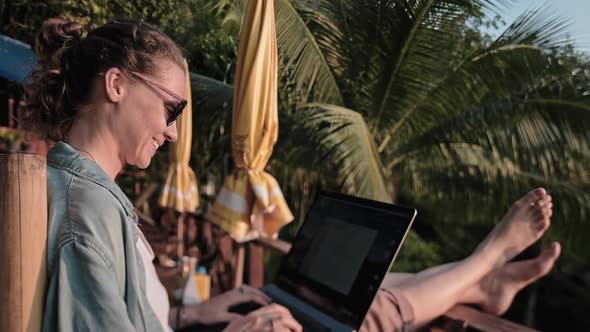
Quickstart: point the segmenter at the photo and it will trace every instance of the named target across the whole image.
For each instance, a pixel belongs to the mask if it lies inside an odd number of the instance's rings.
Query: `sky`
[[[528,9],[533,8],[537,8],[544,5],[549,5],[558,15],[572,20],[573,24],[571,27],[571,36],[579,50],[590,54],[590,0],[512,0],[512,4],[501,15],[508,25],[521,14]]]

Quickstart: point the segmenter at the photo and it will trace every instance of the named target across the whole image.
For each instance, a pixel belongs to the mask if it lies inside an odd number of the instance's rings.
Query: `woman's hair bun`
[[[172,61],[184,70],[184,60],[181,49],[162,31],[150,25],[135,21],[115,21],[107,23],[89,31],[80,23],[53,17],[44,23],[37,37],[35,49],[37,55],[38,63],[23,86],[24,88],[26,104],[19,113],[20,122],[23,128],[38,133],[42,137],[56,141],[65,140],[75,117],[86,105],[93,90],[93,83],[99,79],[101,73],[111,68],[118,68],[125,72],[134,71],[147,74],[155,74],[157,68],[155,60],[161,58]]]
[[[38,58],[39,64],[48,69],[62,70],[62,60],[64,53],[76,47],[82,39],[86,33],[86,28],[80,23],[72,21],[68,21],[58,18],[51,18],[44,23],[37,37],[35,49]]]

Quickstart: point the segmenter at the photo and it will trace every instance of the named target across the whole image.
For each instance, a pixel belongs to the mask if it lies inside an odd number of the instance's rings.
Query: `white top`
[[[136,248],[137,248],[145,267],[145,282],[148,302],[160,321],[165,331],[174,332],[169,325],[168,319],[170,307],[167,293],[165,288],[159,279],[154,266],[153,261],[155,256],[153,251],[140,229],[136,226],[140,235],[136,243]]]

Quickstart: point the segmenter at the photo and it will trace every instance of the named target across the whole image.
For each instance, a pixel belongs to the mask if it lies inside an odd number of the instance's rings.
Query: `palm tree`
[[[579,60],[568,46],[568,21],[556,16],[548,6],[522,13],[496,40],[472,39],[474,28],[468,23],[497,14],[505,5],[503,1],[480,0],[330,1],[276,0],[276,15],[283,103],[290,105],[281,112],[281,135],[271,167],[279,179],[287,180],[287,191],[300,194],[318,181],[339,186],[341,190],[357,195],[387,201],[406,201],[426,211],[445,211],[436,215],[435,228],[446,223],[457,225],[498,220],[512,201],[533,186],[544,185],[556,198],[555,236],[567,242],[566,250],[580,262],[589,256],[578,253],[590,224],[584,222],[590,209],[589,178],[590,75],[588,63]],[[230,8],[226,21],[239,27],[243,1],[221,1],[217,8]]]
[[[428,224],[445,244],[444,249],[456,256],[462,256],[479,238],[472,236],[480,224],[487,225],[500,218],[511,202],[532,187],[542,185],[552,193],[556,206],[551,237],[562,240],[567,258],[562,259],[564,271],[586,271],[589,266],[585,240],[590,224],[585,221],[590,211],[590,134],[590,61],[574,52],[567,37],[569,22],[555,15],[550,7],[541,7],[523,13],[495,39],[483,38],[474,23],[493,17],[505,7],[504,0],[467,0],[341,1],[276,0],[277,39],[279,48],[281,87],[280,137],[270,167],[293,202],[299,202],[295,210],[303,212],[313,188],[331,186],[353,194],[386,201],[404,202],[419,207],[420,224]],[[244,2],[227,0],[218,4],[234,34],[239,25]],[[209,96],[214,85],[201,85],[203,96]]]

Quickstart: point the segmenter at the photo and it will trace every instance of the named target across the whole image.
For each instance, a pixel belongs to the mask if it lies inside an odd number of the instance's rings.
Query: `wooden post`
[[[245,262],[245,244],[239,243],[237,245],[237,250],[235,254],[235,258],[233,266],[234,270],[234,275],[233,279],[234,285],[232,287],[237,288],[243,285],[244,266]]]
[[[13,117],[14,119],[14,107],[15,101],[12,97],[8,99],[8,127],[13,128],[14,128]]]
[[[184,230],[186,214],[185,212],[182,212],[178,218],[177,221],[177,253],[178,259],[181,259],[184,254]]]
[[[27,154],[0,154],[0,320],[0,331],[40,331],[42,319],[44,295],[46,283],[46,251],[47,231],[46,162],[43,157]]]
[[[262,246],[253,241],[248,243],[248,270],[247,268],[248,279],[247,280],[249,285],[256,288],[260,288],[264,286],[264,250]]]

